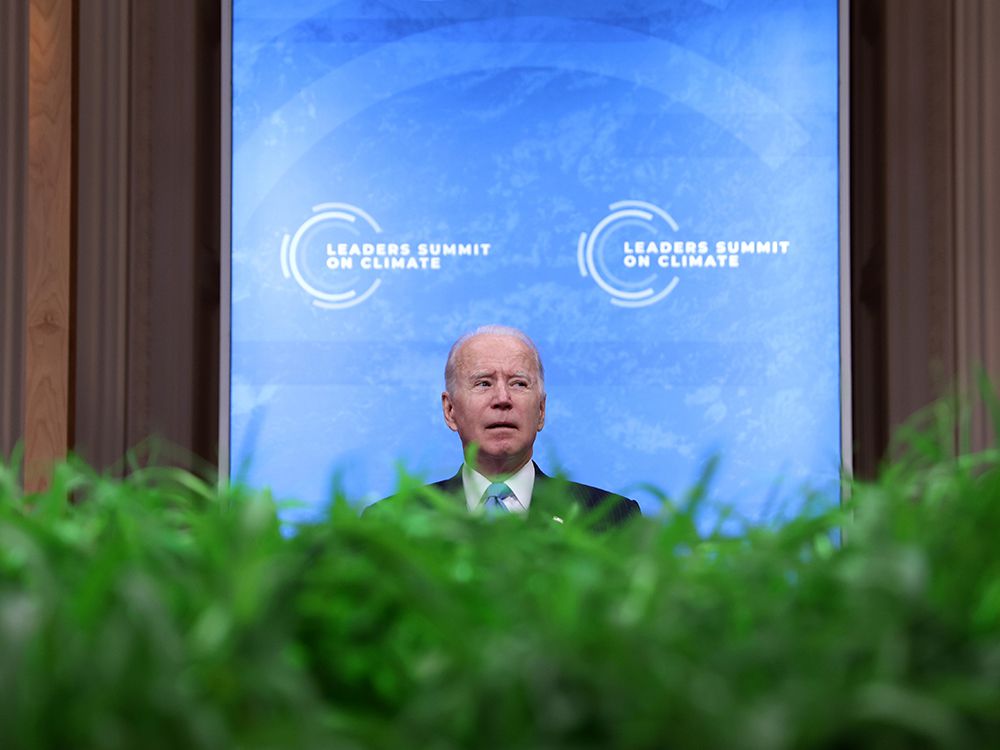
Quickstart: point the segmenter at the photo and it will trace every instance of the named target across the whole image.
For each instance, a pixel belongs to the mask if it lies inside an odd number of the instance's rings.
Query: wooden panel
[[[128,0],[103,0],[78,7],[77,103],[76,222],[75,262],[76,266],[74,380],[75,393],[73,449],[95,467],[103,469],[120,461],[127,448],[126,426],[129,396],[128,367],[128,292],[132,190],[130,161],[132,141],[130,108],[131,96],[131,4]],[[141,81],[142,66],[136,65],[136,81]],[[146,245],[136,246],[133,250],[138,257]]]
[[[884,2],[872,0],[851,0],[851,43],[850,75],[851,311],[852,412],[854,445],[853,468],[855,475],[868,478],[875,475],[888,441],[886,382],[886,347],[884,207],[885,201],[882,189],[883,109]]]
[[[958,344],[956,358],[962,387],[968,388],[974,383],[975,353],[983,351],[984,321],[982,316],[984,281],[981,277],[983,229],[981,220],[983,193],[977,163],[983,151],[982,112],[982,76],[980,70],[983,54],[983,40],[981,34],[982,8],[978,0],[969,0],[956,8],[956,57],[955,119],[956,137],[956,306]],[[977,415],[972,424],[972,440],[981,442],[984,425],[982,417]]]
[[[952,106],[952,0],[887,0],[885,23],[885,77],[883,150],[885,211],[885,289],[887,369],[887,415],[890,428],[894,428],[949,389],[955,377],[954,262],[954,174]]]
[[[152,35],[150,47],[151,65],[150,142],[154,145],[149,158],[152,199],[149,208],[148,327],[148,429],[205,459],[214,460],[217,454],[218,418],[219,196],[220,4],[214,0],[185,0],[169,3],[148,3]]]
[[[101,469],[117,462],[126,450],[154,435],[181,449],[159,459],[190,466],[196,462],[188,453],[212,460],[217,438],[218,193],[219,3],[214,0],[176,0],[152,3],[127,0],[104,0],[78,5],[78,104],[75,373],[74,448]]]
[[[30,40],[28,114],[29,146],[28,166],[26,259],[25,486],[31,492],[45,487],[52,462],[66,455],[70,414],[69,369],[71,333],[71,222],[73,94],[72,76],[73,0],[31,0],[29,23]]]
[[[984,150],[982,163],[983,175],[983,217],[984,228],[983,245],[984,258],[983,277],[991,290],[986,296],[984,342],[985,346],[983,361],[996,389],[1000,389],[1000,294],[997,289],[1000,284],[1000,136],[1000,45],[996,44],[1000,36],[1000,4],[992,0],[982,0],[983,8],[982,28],[983,50],[983,116]],[[984,446],[991,438],[994,445],[1000,444],[1000,436],[988,429],[983,437]]]
[[[154,431],[150,406],[154,393],[150,384],[150,349],[155,345],[150,321],[151,249],[154,230],[151,222],[154,178],[151,164],[154,147],[152,136],[153,102],[159,91],[153,85],[153,37],[158,32],[154,16],[154,3],[134,3],[130,4],[129,113],[129,226],[128,239],[129,247],[127,288],[118,292],[127,302],[127,392],[121,396],[125,401],[124,445],[129,449]],[[178,279],[175,286],[182,287],[185,281]]]
[[[997,142],[1000,125],[1000,57],[995,41],[1000,37],[1000,9],[994,0],[965,0],[956,4],[955,50],[956,208],[956,309],[958,346],[956,354],[961,386],[968,391],[974,389],[977,370],[984,367],[996,385],[1000,385],[1000,299],[995,289],[1000,282],[1000,221],[997,208],[1000,204],[1000,146]],[[983,448],[989,443],[992,430],[984,410],[977,410],[973,415],[970,434],[972,447]]]
[[[27,0],[6,0],[0,4],[0,139],[0,460],[8,457],[23,433],[22,387],[24,366],[23,353],[23,289],[24,283],[23,252],[25,156],[26,151],[28,30]]]

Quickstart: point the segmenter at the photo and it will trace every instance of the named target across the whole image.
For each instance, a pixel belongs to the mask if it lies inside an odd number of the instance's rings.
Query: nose
[[[508,385],[503,382],[499,382],[493,392],[493,399],[491,405],[492,408],[501,409],[508,409],[512,408],[512,404],[510,396],[510,391]]]

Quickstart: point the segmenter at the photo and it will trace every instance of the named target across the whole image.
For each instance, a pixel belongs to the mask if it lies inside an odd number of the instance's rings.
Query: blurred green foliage
[[[789,748],[984,748],[1000,744],[1000,463],[996,449],[977,454],[953,454],[954,419],[943,404],[930,413],[931,426],[902,434],[903,449],[875,483],[852,482],[843,507],[727,534],[699,532],[696,522],[705,487],[677,502],[665,501],[663,514],[598,535],[581,516],[484,519],[445,507],[360,518],[344,497],[335,497],[326,520],[283,529],[274,500],[265,492],[223,487],[178,470],[135,468],[125,480],[107,478],[73,462],[58,467],[48,492],[25,496],[12,468],[0,469],[0,743],[2,748]],[[408,479],[402,492],[427,492]]]

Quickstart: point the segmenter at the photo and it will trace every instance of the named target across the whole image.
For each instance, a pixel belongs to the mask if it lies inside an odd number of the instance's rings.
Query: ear
[[[543,429],[545,420],[546,394],[543,394],[540,401],[539,412],[539,416],[537,426],[537,431],[541,431]]]
[[[458,426],[454,416],[454,405],[449,395],[446,391],[441,393],[444,420],[448,427],[453,431],[458,431]]]

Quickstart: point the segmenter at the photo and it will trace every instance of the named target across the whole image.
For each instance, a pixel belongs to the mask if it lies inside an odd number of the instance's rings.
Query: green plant
[[[581,516],[484,519],[436,506],[360,519],[345,497],[335,497],[323,521],[284,530],[269,494],[215,484],[175,469],[137,469],[119,481],[72,461],[58,468],[47,493],[24,496],[11,467],[0,473],[0,744],[5,748],[347,747],[372,748],[698,748],[989,747],[1000,737],[1000,462],[997,451],[953,455],[948,413],[933,411],[931,427],[902,434],[908,448],[873,483],[853,482],[845,506],[773,524],[748,525],[738,534],[700,533],[696,521],[703,487],[675,506],[609,533],[595,534]],[[401,492],[428,492],[405,480]]]

